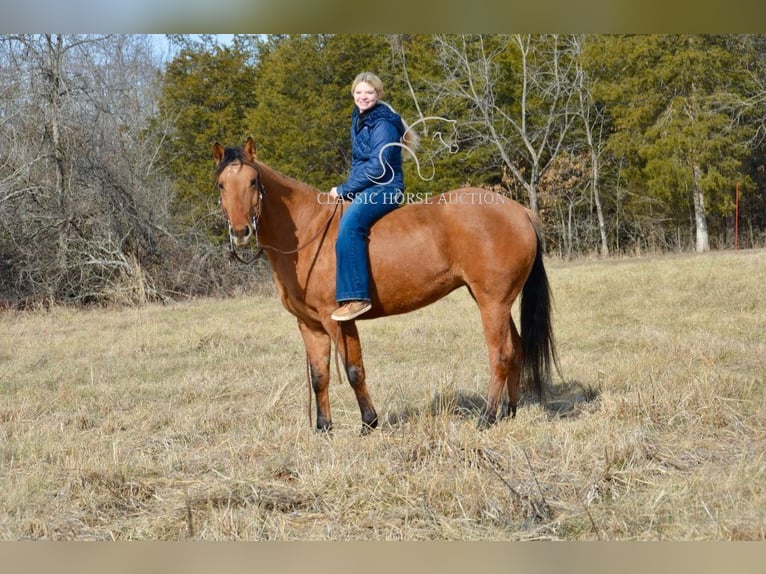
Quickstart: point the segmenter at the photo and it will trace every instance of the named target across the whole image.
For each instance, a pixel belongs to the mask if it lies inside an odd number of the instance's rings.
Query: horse
[[[330,199],[329,194],[282,174],[256,158],[256,144],[249,136],[242,147],[225,147],[216,141],[212,148],[219,203],[228,226],[232,253],[255,242],[267,255],[281,303],[296,318],[306,351],[307,373],[316,403],[316,430],[329,432],[333,426],[328,392],[332,343],[341,361],[361,413],[363,435],[378,427],[378,416],[369,393],[356,321],[407,313],[437,301],[458,288],[466,287],[478,306],[489,357],[490,379],[485,403],[477,423],[484,428],[507,416],[516,417],[522,374],[527,387],[543,402],[544,389],[550,381],[551,364],[558,366],[551,322],[551,293],[543,261],[542,223],[529,209],[503,195],[473,187],[463,187],[403,205],[373,224],[368,240],[372,309],[354,321],[335,322],[330,316],[335,308],[335,241],[344,203]],[[510,312],[516,297],[520,296],[520,334]]]

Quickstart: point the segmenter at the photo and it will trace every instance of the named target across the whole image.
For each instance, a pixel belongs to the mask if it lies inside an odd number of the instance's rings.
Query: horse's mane
[[[244,156],[244,147],[226,147],[224,150],[224,155],[216,171],[216,179],[229,164],[238,163],[245,165],[250,165],[257,168],[259,172],[263,172],[267,173],[270,179],[276,180],[283,185],[294,188],[297,187],[314,194],[321,192],[316,187],[286,175],[281,172],[258,160],[251,162]]]
[[[287,187],[298,188],[302,191],[310,192],[313,194],[317,194],[320,190],[311,185],[296,179],[281,172],[262,162],[257,160],[256,165],[261,172],[268,174],[269,178],[277,181],[278,183]]]
[[[224,150],[224,155],[217,168],[216,175],[216,180],[226,167],[234,163],[239,163],[245,165],[253,165],[245,157],[243,147],[226,147]]]

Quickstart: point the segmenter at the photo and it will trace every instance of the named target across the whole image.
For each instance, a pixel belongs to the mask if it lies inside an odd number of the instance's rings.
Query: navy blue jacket
[[[345,199],[352,199],[358,193],[367,188],[379,185],[396,188],[404,192],[404,179],[402,169],[402,158],[400,142],[405,130],[401,117],[386,104],[380,101],[375,107],[361,114],[355,105],[352,115],[351,131],[352,159],[348,180],[337,187],[337,194]]]

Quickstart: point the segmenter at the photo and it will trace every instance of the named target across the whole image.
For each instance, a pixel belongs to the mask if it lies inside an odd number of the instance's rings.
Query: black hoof
[[[501,406],[500,420],[504,419],[508,417],[515,418],[517,410],[517,405],[512,405],[509,403],[503,403],[502,408]]]
[[[333,431],[333,426],[331,421],[317,421],[316,430],[319,433],[324,433],[329,434]]]
[[[482,413],[479,418],[477,422],[477,428],[480,430],[485,430],[495,424],[496,420],[494,415],[490,415],[486,413]]]
[[[378,421],[377,416],[369,422],[363,421],[361,432],[361,435],[364,436],[369,435],[378,425]]]

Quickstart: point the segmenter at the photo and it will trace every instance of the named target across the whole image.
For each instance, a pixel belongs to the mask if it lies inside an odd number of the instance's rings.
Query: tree
[[[193,41],[175,37],[171,40],[182,49],[166,67],[155,122],[155,133],[164,132],[165,143],[159,156],[174,181],[174,209],[179,221],[189,227],[216,228],[208,219],[211,214],[218,215],[213,206],[211,148],[216,141],[229,145],[243,141],[252,129],[247,120],[249,111],[256,107],[259,95],[251,52],[246,50],[247,44],[240,42],[232,46],[222,46],[205,37]]]
[[[614,154],[631,158],[633,185],[645,186],[647,196],[657,200],[655,204],[663,210],[662,216],[671,220],[679,230],[691,213],[697,251],[709,250],[709,213],[725,213],[730,205],[725,194],[741,172],[743,161],[747,153],[747,138],[726,110],[731,92],[742,88],[744,70],[740,63],[740,55],[731,49],[726,36],[683,35],[679,36],[636,36],[603,38],[605,59],[600,94],[606,101],[618,132],[609,143]]]
[[[449,100],[460,119],[460,128],[470,133],[472,147],[494,150],[501,164],[524,190],[533,211],[538,211],[538,185],[541,177],[559,152],[573,117],[571,108],[574,61],[566,47],[569,38],[554,35],[516,35],[509,36],[483,35],[435,36],[438,58],[444,79],[435,88],[434,98]]]
[[[470,145],[470,135],[458,131],[458,118],[462,118],[462,113],[454,108],[451,102],[435,97],[443,80],[443,70],[437,59],[438,50],[431,35],[410,35],[401,34],[388,36],[392,55],[392,69],[387,73],[397,107],[418,136],[419,142],[414,159],[405,153],[404,171],[407,191],[416,200],[464,185],[495,186],[500,184],[501,178],[496,167],[491,165],[491,154]]]
[[[573,88],[575,99],[575,113],[579,118],[585,141],[585,146],[589,153],[590,161],[590,185],[597,217],[598,231],[600,239],[600,254],[605,257],[609,255],[609,250],[606,223],[601,197],[601,165],[606,146],[605,127],[606,122],[603,107],[594,99],[593,88],[594,80],[589,72],[585,46],[586,38],[582,36],[577,36],[572,38],[573,57],[575,62],[575,75]]]
[[[0,248],[8,273],[4,273],[1,287],[8,298],[90,302],[112,297],[138,298],[158,296],[151,274],[146,272],[156,261],[163,219],[162,198],[151,192],[159,186],[151,161],[155,151],[141,133],[154,106],[157,72],[149,39],[144,36],[102,35],[45,35],[5,35],[0,41],[4,68],[1,137],[5,143],[0,161]]]
[[[350,162],[349,124],[353,103],[350,93],[352,79],[361,71],[370,70],[387,80],[392,60],[386,37],[365,35],[294,35],[270,38],[260,53],[258,74],[259,104],[249,112],[248,119],[261,156],[271,165],[290,176],[324,190],[336,185],[347,175]],[[384,80],[385,100],[392,94],[392,83]]]

